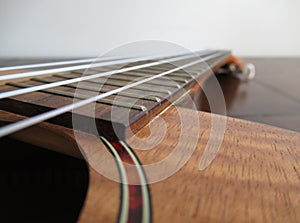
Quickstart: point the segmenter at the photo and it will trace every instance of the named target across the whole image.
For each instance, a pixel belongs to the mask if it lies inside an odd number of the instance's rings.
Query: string
[[[30,87],[23,89],[13,90],[0,93],[0,99],[2,99],[19,95],[33,92],[46,89],[60,86],[78,82],[89,80],[106,76],[108,76],[119,73],[136,70],[153,66],[156,66],[161,64],[175,62],[180,60],[189,59],[193,57],[195,57],[195,55],[186,55],[188,56],[177,57],[173,59],[164,60],[153,62],[148,63],[135,66],[111,71],[104,72],[86,76],[70,79],[56,82],[48,84],[46,84]]]
[[[2,81],[20,78],[30,77],[43,75],[48,74],[63,72],[79,70],[91,68],[92,68],[115,65],[132,63],[137,62],[162,58],[164,58],[167,56],[160,57],[162,56],[156,57],[151,56],[147,56],[145,57],[141,57],[137,59],[138,58],[122,59],[117,61],[99,62],[101,63],[87,64],[79,65],[67,67],[55,68],[43,70],[34,71],[19,73],[12,74],[0,76],[0,81]],[[187,54],[181,54],[178,56],[183,56]],[[196,54],[200,57],[201,55]],[[202,52],[200,53],[204,53],[206,52]]]
[[[92,58],[73,60],[65,61],[51,62],[35,64],[30,64],[13,66],[5,67],[0,67],[0,71],[7,71],[11,70],[28,69],[45,67],[57,66],[74,64],[89,63],[98,61],[102,61],[115,60],[126,59],[126,57],[121,57],[111,56],[113,57],[96,58]]]
[[[49,111],[32,117],[12,124],[7,125],[1,128],[0,129],[0,137],[2,137],[31,126],[39,123],[46,120],[57,116],[70,111],[81,107],[87,105],[96,101],[125,90],[152,80],[166,75],[177,71],[197,64],[203,62],[203,59],[199,59],[189,63],[170,70],[148,78],[129,84],[124,86],[93,97],[79,101],[73,103],[68,105],[63,106],[54,110]],[[219,53],[218,56],[224,55],[224,53]]]

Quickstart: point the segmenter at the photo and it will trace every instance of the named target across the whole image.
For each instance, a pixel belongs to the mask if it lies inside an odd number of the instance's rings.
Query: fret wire
[[[128,77],[129,76],[142,77],[149,76],[153,76],[152,74],[148,74],[145,72],[134,71],[130,71],[125,73],[121,73],[117,76],[124,76]],[[156,81],[168,81],[172,80],[172,81],[184,83],[188,83],[188,80],[180,77],[172,76],[168,76],[168,79],[167,77],[157,78],[160,79]],[[72,71],[72,73],[75,73],[83,75],[84,74],[89,75],[96,74],[94,73],[98,70],[90,69],[88,70],[91,72],[77,71]]]
[[[195,76],[187,75],[182,75],[175,73],[173,74],[169,74],[167,78],[175,81],[186,83],[194,77]],[[134,71],[126,72],[126,74],[131,75],[137,76],[141,76],[141,73],[144,75],[144,74],[153,76],[154,75],[158,73],[166,71],[166,70],[159,71],[155,71],[146,69],[142,69],[139,73],[139,71]],[[139,74],[140,72],[140,75],[137,74]],[[167,77],[162,77],[165,78]],[[146,74],[147,73],[149,74]]]
[[[207,66],[208,65],[203,66],[199,69],[199,67],[197,67],[198,70],[193,70],[189,69],[188,71],[182,70],[180,70],[171,74],[167,77],[171,78],[169,79],[174,78],[181,78],[187,80],[184,78],[194,79],[200,71],[204,70],[208,67]],[[161,68],[161,66],[164,64],[157,66],[155,66],[151,67],[142,69],[139,71],[155,74],[158,72],[162,72],[166,70]],[[210,63],[216,58],[213,58],[209,60],[205,60],[206,63]],[[129,73],[137,73],[137,71],[129,71],[131,72],[126,72]]]
[[[194,78],[194,75],[189,73],[188,75],[185,71],[179,71],[175,73],[170,75],[171,76],[185,78]],[[153,74],[157,74],[156,73],[165,71],[166,69],[155,70],[151,68],[146,68],[148,69],[143,69],[140,71],[144,73],[145,72]]]
[[[163,86],[168,87],[181,88],[181,86],[179,84],[171,82],[172,83],[163,83],[160,81],[152,80],[154,81],[150,81],[147,83],[150,83],[152,85]],[[124,77],[122,76],[116,76],[112,75],[114,76],[109,77],[109,79],[119,80],[128,81],[136,81],[136,79],[128,78],[124,75]]]
[[[176,58],[154,62],[149,63],[131,67],[119,69],[120,70],[115,70],[102,73],[100,73],[93,75],[84,76],[77,78],[62,81],[49,84],[47,84],[40,86],[31,87],[29,88],[16,90],[5,92],[0,93],[0,99],[19,95],[45,89],[64,85],[72,83],[74,83],[91,79],[102,77],[125,72],[133,70],[137,70],[143,68],[154,66],[172,61],[177,61],[183,59],[181,58],[190,57],[194,57],[189,55],[189,56],[176,57]]]
[[[169,80],[171,80],[176,82],[187,83],[188,83],[188,80],[183,78],[174,76],[168,75],[168,77],[163,77],[160,79],[164,81]],[[144,72],[131,71],[129,72],[123,73],[126,74],[128,76],[139,76],[137,77],[154,76],[151,74],[147,74]]]
[[[203,59],[200,59],[171,70],[161,73],[155,76],[144,79],[119,88],[99,95],[94,97],[88,98],[84,100],[80,101],[67,105],[61,107],[32,117],[21,121],[16,122],[12,124],[9,124],[1,128],[0,129],[0,137],[2,137],[23,129],[39,123],[41,122],[60,115],[66,112],[68,112],[89,104],[106,97],[128,89],[132,87],[146,82],[153,79],[167,75],[180,69],[183,69],[199,63],[203,62]],[[226,55],[225,53],[219,53],[220,61],[225,59]]]
[[[173,93],[169,90],[161,89],[156,89],[148,87],[140,87],[139,86],[131,88],[134,89],[145,91],[157,93],[162,93],[170,95]],[[114,81],[104,80],[86,80],[86,82],[94,83],[99,84],[103,84],[104,86],[106,85],[120,87],[124,86],[124,84],[115,82]],[[56,74],[58,75],[53,75],[54,77],[58,77],[68,79],[70,78],[66,75],[62,74]]]
[[[213,50],[208,50],[204,51],[197,51],[203,53],[200,55],[197,55],[203,57],[209,56],[220,51],[219,49],[219,51]],[[163,67],[165,66],[167,70],[173,69],[173,68],[180,66],[180,64],[175,65],[175,67],[174,66],[174,65],[170,63],[167,63],[163,65],[159,65]],[[189,61],[184,61],[186,62],[183,61],[183,64],[189,63],[187,62]],[[140,63],[140,61],[136,62],[139,63]],[[188,60],[187,58],[186,60]]]
[[[73,66],[69,67],[55,68],[51,69],[34,71],[19,73],[0,76],[0,81],[28,77],[37,76],[41,75],[48,74],[63,72],[71,71],[81,69],[86,69],[94,67],[99,67],[113,65],[120,64],[124,64],[131,63],[136,61],[136,59],[125,59],[117,62],[115,61],[104,62],[100,63],[92,64],[88,64]]]
[[[155,80],[151,81],[152,86],[153,85],[164,86],[168,87],[181,88],[181,86],[180,85],[176,83],[170,82],[170,80],[167,81],[170,83],[162,83],[162,82],[158,80]],[[126,75],[126,73],[123,73],[123,75],[113,75],[109,77],[110,81],[111,79],[115,80],[128,81],[134,81],[138,78],[131,78]],[[73,72],[71,73],[82,74],[78,72],[77,72]]]
[[[161,65],[157,66],[155,66],[144,69],[141,69],[141,72],[145,72],[155,74],[158,72],[162,72],[168,70],[168,68],[162,68],[160,67]],[[184,71],[179,71],[171,75],[174,75],[186,78],[187,77],[191,78],[191,74],[190,73],[188,74]],[[92,69],[88,69],[94,71],[99,72],[99,70],[102,71],[107,71],[110,69],[106,68],[106,69],[104,68],[100,69],[90,68]],[[78,71],[79,72],[84,75],[85,71]],[[173,68],[177,67],[174,64]],[[72,71],[72,72],[76,72],[76,71]]]
[[[162,99],[157,96],[146,95],[136,94],[128,92],[119,92],[118,95],[128,97],[139,99],[140,99],[157,102],[160,103]],[[70,84],[66,85],[63,86],[65,86],[73,88],[78,88],[83,90],[87,90],[91,91],[104,93],[109,91],[112,89],[107,89],[103,87],[102,87],[99,89],[98,87],[94,87],[80,84],[81,85],[75,84]],[[54,83],[52,82],[54,81],[48,80],[45,78],[33,78],[32,80],[39,82],[46,83]]]
[[[179,67],[181,62],[182,64],[185,61],[189,62],[190,61],[192,60],[190,59],[187,60],[183,60],[173,64],[174,63],[167,63],[156,66],[154,66],[150,68],[147,69],[157,72],[160,71],[162,72],[166,70],[172,69],[176,67]],[[163,65],[168,65],[167,64],[171,66],[165,66]],[[189,72],[190,70],[192,68],[189,68]],[[208,56],[212,55],[214,54],[211,54]],[[204,58],[206,57],[201,57]]]
[[[172,64],[167,63],[165,64],[161,64],[157,66],[152,66],[145,69],[141,69],[139,70],[144,71],[150,73],[156,74],[157,72],[161,72],[166,71],[166,68],[160,68],[165,65],[169,67],[172,66],[171,68],[177,67],[176,66]],[[170,76],[181,77],[185,80],[179,79],[179,81],[182,81],[186,83],[189,82],[185,79],[186,77],[191,78],[195,78],[194,74],[195,75],[197,75],[197,72],[195,71],[189,70],[189,74],[185,71],[181,71],[180,73],[176,72],[173,73],[175,74],[170,74]],[[110,70],[108,68],[102,67],[101,69],[93,68],[88,69],[90,70],[98,72],[100,71],[103,72]],[[85,71],[81,71],[79,70],[77,71],[72,71],[72,73],[86,74],[85,73]],[[212,50],[212,52],[205,54],[201,55],[204,56],[204,55],[207,56],[212,55],[217,52],[215,51],[214,53]],[[225,50],[224,52],[226,52]]]
[[[199,54],[196,55],[200,57],[205,57],[216,53],[221,51],[213,50],[206,50],[204,51],[195,51]],[[97,67],[98,68],[89,68],[89,70],[93,70],[99,72],[105,72],[111,70],[101,66],[101,68]],[[135,63],[137,64],[135,65],[139,65],[141,62],[139,61]],[[164,71],[167,69],[161,70],[161,69],[157,71]],[[85,72],[83,71],[79,73],[83,74]],[[117,68],[120,68],[115,66],[115,65],[112,65],[110,66],[114,66]],[[148,61],[143,61],[143,63],[144,63]],[[168,69],[174,68],[175,67],[172,67]],[[150,59],[148,62],[151,62]],[[163,66],[161,65],[163,64],[159,65],[159,66]],[[166,65],[168,65],[167,63]],[[188,77],[190,77],[189,75]]]
[[[160,57],[162,56],[157,57],[149,56],[146,57],[141,57],[126,59],[115,61],[102,62],[93,64],[89,64],[79,65],[67,67],[57,68],[42,70],[34,71],[19,73],[0,76],[0,81],[8,80],[27,77],[37,76],[41,75],[48,74],[63,72],[76,70],[85,69],[96,67],[108,66],[111,65],[126,64],[135,62],[139,61],[152,60],[164,58],[167,56]],[[180,53],[177,57],[176,55],[175,58],[182,57],[190,58],[198,54],[187,54],[180,55]]]
[[[206,69],[207,65],[204,67],[203,65],[201,69],[197,71],[198,70],[193,70],[189,69],[188,71],[180,70],[176,72],[175,72],[169,76],[170,79],[173,78],[177,78],[178,74],[182,77],[186,77],[194,79],[197,75],[200,71],[202,71]],[[142,76],[142,74],[139,75],[137,74],[141,72],[135,71],[130,71],[132,72],[127,72],[123,74],[135,76]],[[147,72],[149,73],[149,69],[154,69],[159,67],[157,66],[153,66],[155,67],[150,67],[145,69],[141,69],[142,71]],[[178,80],[185,83],[189,82],[185,79],[181,78]],[[206,60],[207,63],[211,62],[214,58],[210,60]],[[82,74],[82,72],[77,72],[75,71],[71,73],[77,73]],[[162,69],[160,68],[156,70],[160,70],[163,71],[166,69]],[[157,73],[157,71],[152,71],[153,74]],[[143,73],[143,76],[145,76],[148,74]],[[180,71],[185,73],[176,73]],[[192,72],[194,75],[188,74]],[[113,77],[112,77],[111,79],[118,79]],[[96,72],[96,69],[89,69],[91,70],[95,70]],[[170,77],[172,75],[174,76]],[[161,66],[163,65],[158,65]],[[119,76],[121,75],[116,75]],[[195,74],[196,76],[194,76]]]
[[[146,111],[148,114],[147,109],[144,105],[142,105],[132,104],[115,100],[105,99],[100,99],[96,101],[98,103],[112,105],[116,106],[121,107],[143,111]],[[85,99],[89,98],[91,96],[75,93],[58,90],[52,89],[46,89],[40,91],[43,92],[58,95],[72,98]],[[7,84],[16,87],[20,87],[22,88],[29,87],[32,85],[22,83],[14,82],[10,82]]]
[[[179,71],[171,75],[187,78],[188,77],[190,78],[192,75],[189,73],[184,72],[186,71],[179,70]],[[161,72],[162,72],[166,70],[167,69],[154,69],[150,68],[146,70],[149,71],[150,69],[150,72],[156,74],[154,73]]]
[[[0,71],[5,71],[23,69],[28,69],[45,67],[56,66],[67,65],[72,64],[91,63],[98,61],[98,62],[100,61],[105,62],[103,61],[114,60],[127,59],[130,57],[122,57],[111,56],[111,57],[91,58],[72,60],[63,61],[53,62],[44,62],[46,63],[20,65],[5,67],[0,67]]]

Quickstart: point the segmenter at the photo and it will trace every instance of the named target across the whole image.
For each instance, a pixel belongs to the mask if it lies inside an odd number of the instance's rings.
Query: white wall
[[[157,0],[37,0],[0,0],[0,57],[11,57],[38,56],[45,57],[68,56],[80,57],[97,55],[117,46],[128,42],[148,39],[167,40],[191,49],[207,47],[219,47],[232,49],[234,53],[243,56],[300,56],[300,0],[294,0]]]

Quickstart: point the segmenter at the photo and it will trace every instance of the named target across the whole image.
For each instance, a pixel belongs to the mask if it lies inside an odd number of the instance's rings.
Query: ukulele
[[[90,182],[87,194],[78,222],[118,222],[122,223],[177,222],[300,222],[300,158],[299,154],[300,134],[270,126],[199,111],[198,96],[204,82],[215,73],[238,76],[243,79],[253,79],[254,67],[245,65],[228,50],[205,50],[191,53],[140,57],[113,57],[67,61],[0,68],[0,137],[8,136],[35,145],[85,160],[89,167]],[[222,93],[216,84],[216,89],[203,89],[212,108],[222,110]]]

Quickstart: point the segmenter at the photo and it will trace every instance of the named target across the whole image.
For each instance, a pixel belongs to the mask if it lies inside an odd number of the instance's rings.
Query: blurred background
[[[146,40],[160,40],[172,42],[192,50],[211,47],[232,49],[234,53],[240,56],[270,57],[289,57],[300,56],[300,21],[299,17],[300,1],[296,0],[253,0],[249,1],[233,0],[187,0],[183,1],[173,0],[153,0],[149,1],[135,0],[118,1],[114,0],[107,1],[101,0],[28,0],[24,1],[10,0],[0,0],[0,58],[13,58],[36,57],[43,58],[66,57],[79,57],[96,56],[106,52],[120,45],[135,41]]]

